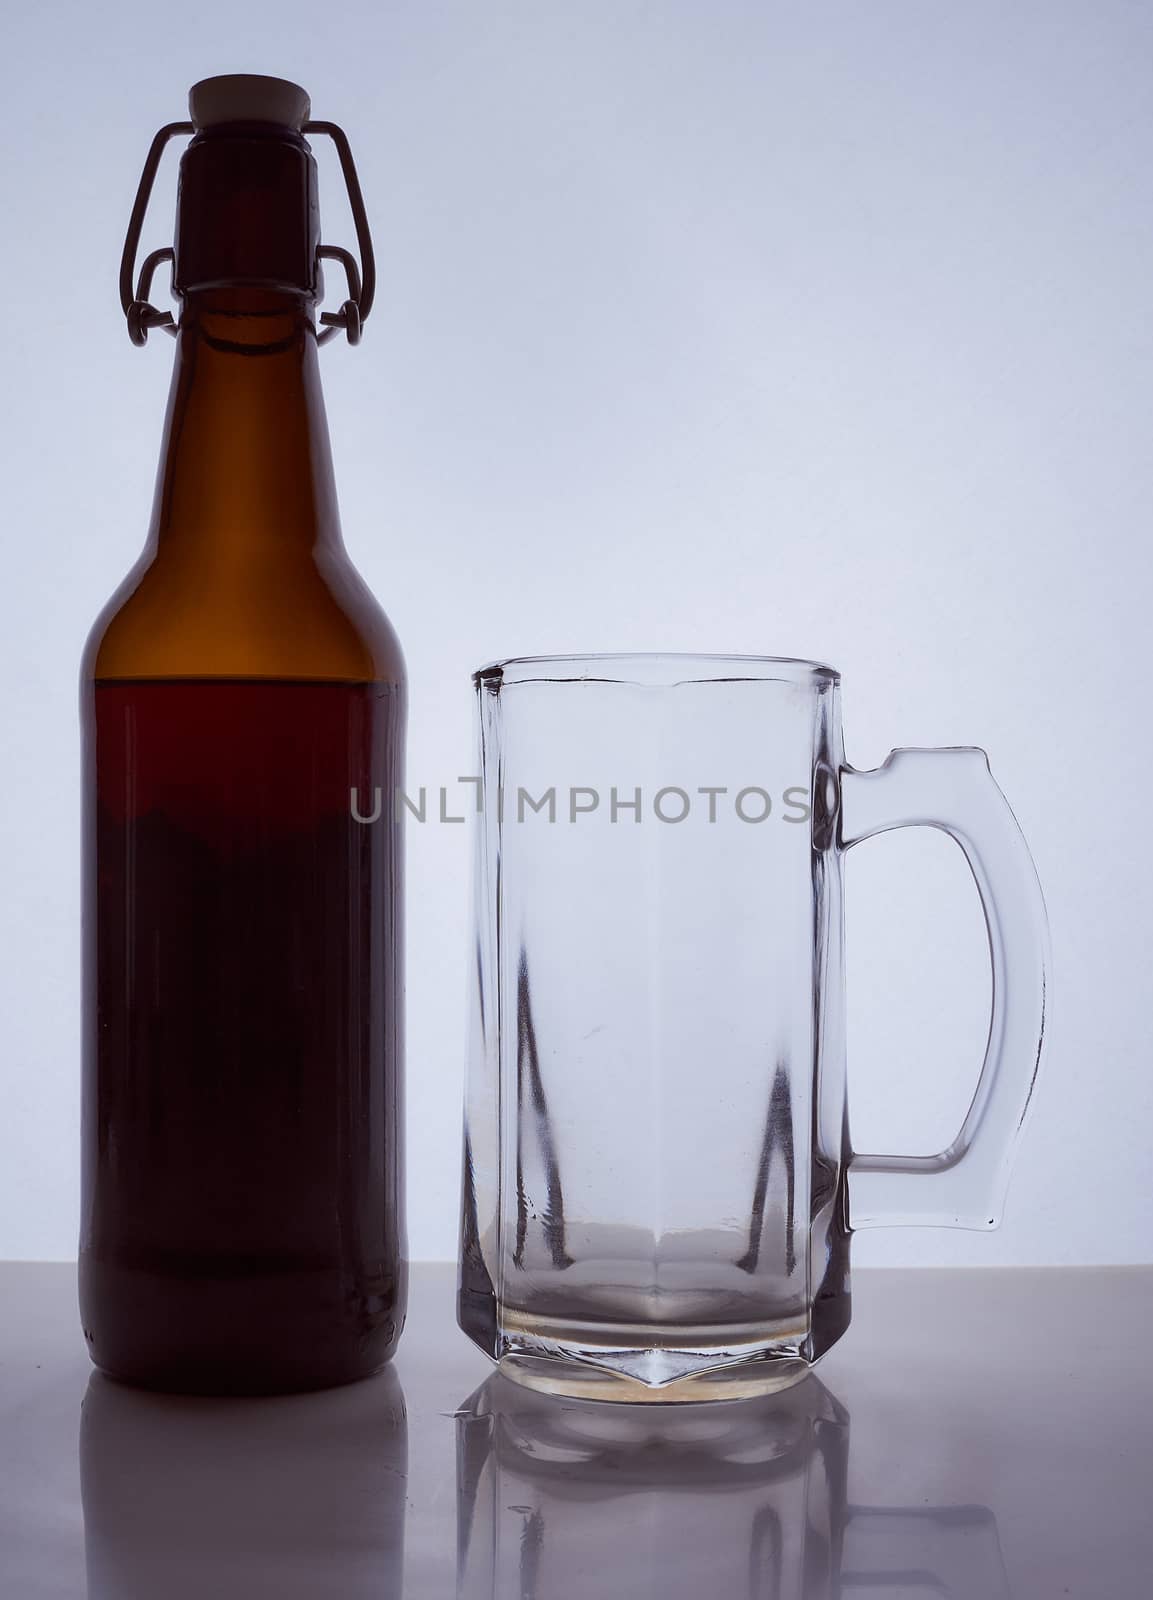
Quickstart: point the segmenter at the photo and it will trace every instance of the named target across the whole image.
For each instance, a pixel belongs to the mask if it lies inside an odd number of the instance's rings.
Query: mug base
[[[593,1359],[557,1354],[544,1355],[520,1350],[506,1350],[497,1364],[502,1375],[535,1392],[582,1400],[635,1404],[678,1404],[746,1400],[780,1392],[802,1381],[812,1369],[812,1364],[799,1356],[770,1353],[718,1363],[662,1380],[662,1370],[669,1365],[669,1352],[658,1349],[632,1352],[634,1371],[645,1371],[644,1378],[623,1372]]]

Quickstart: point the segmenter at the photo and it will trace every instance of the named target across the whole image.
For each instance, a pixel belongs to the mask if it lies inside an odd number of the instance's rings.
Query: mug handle
[[[1015,818],[980,748],[895,749],[880,768],[859,772],[845,766],[841,774],[841,849],[846,849],[875,834],[901,827],[928,826],[942,829],[960,845],[976,882],[988,931],[992,971],[992,1004],[988,1044],[973,1099],[959,1133],[944,1151],[930,1156],[851,1154],[848,1165],[849,1227],[924,1224],[989,1230],[999,1223],[1015,1148],[1032,1097],[1045,1030],[1049,939],[1045,905],[1033,861]]]

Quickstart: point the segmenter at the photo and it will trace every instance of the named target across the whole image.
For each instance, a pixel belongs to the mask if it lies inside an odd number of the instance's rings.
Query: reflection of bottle
[[[197,1392],[262,1392],[319,1387],[367,1375],[391,1355],[405,1311],[399,1138],[401,855],[393,796],[401,782],[405,670],[393,631],[352,566],[341,539],[317,359],[318,227],[307,96],[277,79],[210,79],[190,96],[196,135],[183,157],[173,279],[182,303],[176,364],[151,529],[144,554],[93,629],[83,667],[85,984],[81,1304],[93,1360],[113,1375],[152,1387]]]
[[[314,1600],[321,1595],[339,1595],[344,1600],[399,1600],[402,1591],[407,1442],[403,1395],[391,1368],[361,1386],[281,1399],[222,1402],[150,1395],[92,1376],[83,1406],[80,1454],[89,1600],[248,1600],[275,1595],[280,1600]]]
[[[496,1374],[467,1403],[458,1421],[458,1600],[501,1600],[520,1594],[536,1600],[601,1600],[605,1594],[655,1593],[734,1600],[798,1600],[831,1595],[845,1513],[848,1415],[814,1378],[780,1395],[744,1402],[624,1407],[543,1397]]]

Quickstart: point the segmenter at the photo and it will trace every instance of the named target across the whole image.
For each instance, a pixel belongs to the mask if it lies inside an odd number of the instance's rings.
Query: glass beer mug
[[[510,1378],[539,1389],[605,1400],[713,1400],[765,1393],[799,1380],[849,1325],[849,1235],[859,1227],[920,1222],[984,1229],[995,1224],[1036,1073],[1044,1024],[1047,934],[1043,901],[1028,849],[980,749],[896,750],[878,770],[858,773],[843,762],[838,673],[818,663],[770,658],[625,655],[508,660],[477,672],[482,767],[476,840],[477,979],[466,1105],[459,1322]],[[854,1152],[847,1131],[842,950],[842,854],[871,834],[915,824],[941,828],[959,843],[973,872],[988,927],[993,979],[989,1042],[967,1118],[948,1149],[928,1157]]]

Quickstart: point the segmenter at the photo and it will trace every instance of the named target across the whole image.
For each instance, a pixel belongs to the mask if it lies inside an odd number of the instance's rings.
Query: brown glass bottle
[[[174,279],[183,308],[152,522],[144,553],[93,628],[83,659],[84,1000],[80,1310],[92,1360],[115,1378],[185,1392],[264,1393],[327,1386],[371,1374],[392,1355],[404,1318],[405,1284],[400,1115],[402,942],[400,807],[405,711],[404,661],[391,626],[351,564],[342,543],[318,370],[315,167],[302,133],[257,91],[243,120],[202,118],[183,162]]]

